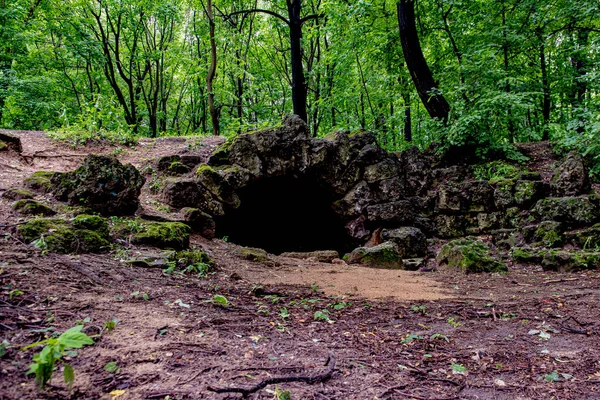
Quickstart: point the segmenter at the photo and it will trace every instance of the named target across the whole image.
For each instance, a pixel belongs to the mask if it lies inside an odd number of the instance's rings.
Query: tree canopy
[[[565,148],[578,148],[593,156],[600,156],[600,28],[600,5],[594,0],[569,1],[565,0],[400,0],[345,1],[337,0],[77,0],[0,0],[0,125],[8,129],[115,131],[149,136],[193,134],[211,132],[229,135],[278,123],[283,114],[296,112],[306,119],[313,135],[322,136],[337,129],[364,129],[376,132],[382,146],[393,149],[439,142],[445,145],[475,145],[483,156],[490,150],[506,149],[512,142],[551,139]],[[398,14],[402,5],[412,8],[417,39],[434,81],[423,94],[412,82],[410,67],[414,59],[405,59]],[[448,102],[448,119],[431,118],[426,107],[441,98]]]

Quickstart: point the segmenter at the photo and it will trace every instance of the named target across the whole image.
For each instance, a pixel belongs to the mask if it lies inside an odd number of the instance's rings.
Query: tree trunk
[[[207,9],[206,9],[209,22],[209,36],[211,52],[211,61],[206,80],[207,82],[208,100],[209,110],[211,117],[213,131],[213,135],[217,136],[220,135],[219,116],[219,111],[215,104],[215,98],[213,88],[213,83],[216,72],[217,62],[217,52],[215,36],[215,24],[213,14],[213,7],[212,0],[207,0]]]
[[[401,42],[405,61],[420,98],[424,106],[432,118],[440,118],[445,124],[448,120],[450,106],[444,97],[438,91],[436,83],[424,57],[420,44],[417,32],[415,20],[414,0],[400,0],[397,6],[398,18]]]
[[[547,69],[547,64],[546,60],[544,39],[540,31],[538,34],[538,38],[540,42],[539,52],[542,83],[543,97],[542,107],[543,123],[543,131],[542,140],[549,140],[549,126],[551,107],[551,96],[549,79]]]
[[[291,61],[292,83],[292,94],[293,112],[300,117],[303,121],[308,122],[307,113],[307,89],[302,61],[302,50],[301,41],[302,35],[301,6],[301,0],[287,0],[288,13],[289,19],[289,29]]]

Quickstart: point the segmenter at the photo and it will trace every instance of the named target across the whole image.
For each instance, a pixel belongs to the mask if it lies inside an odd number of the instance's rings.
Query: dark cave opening
[[[240,208],[227,211],[225,216],[216,219],[217,237],[227,236],[229,241],[244,246],[261,248],[273,254],[292,251],[301,252],[320,250],[337,250],[341,255],[353,249],[352,239],[346,233],[343,222],[332,209],[333,193],[329,188],[314,181],[304,178],[281,177],[268,179],[254,183],[238,191],[241,202]]]

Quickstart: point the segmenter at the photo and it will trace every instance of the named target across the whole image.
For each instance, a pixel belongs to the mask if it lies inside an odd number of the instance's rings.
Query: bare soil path
[[[331,352],[337,361],[331,379],[312,385],[300,382],[276,384],[249,396],[255,399],[274,399],[275,386],[289,391],[295,399],[600,399],[599,272],[571,274],[547,273],[538,268],[512,267],[509,275],[462,275],[444,268],[427,273],[376,270],[304,261],[273,256],[267,264],[240,259],[238,245],[193,236],[192,246],[204,248],[218,263],[218,272],[202,278],[165,274],[160,269],[135,268],[119,261],[124,256],[118,252],[96,255],[46,255],[14,238],[14,224],[20,220],[4,198],[0,202],[0,342],[7,341],[6,354],[0,353],[0,399],[237,399],[240,394],[216,394],[207,387],[252,386],[266,378],[293,375],[311,376],[326,371],[325,361]],[[12,154],[0,154],[0,192],[21,184],[24,177],[37,170],[68,170],[76,167],[87,152],[118,153],[121,160],[142,167],[149,159],[182,151],[196,151],[207,156],[220,139],[167,139],[147,142],[125,152],[98,145],[72,149],[37,132],[17,132],[23,141],[25,158]],[[63,384],[61,366],[46,391],[39,392],[25,372],[38,349],[22,350],[24,346],[66,329],[83,322],[87,333],[95,336],[95,345],[82,348],[69,360],[76,373],[72,392]],[[119,320],[114,331],[99,333],[105,321]],[[158,199],[145,187],[142,201],[149,206]],[[226,297],[230,304],[224,307],[210,301],[216,293]],[[108,372],[104,365],[116,361],[120,372]],[[132,247],[131,254],[145,249]]]

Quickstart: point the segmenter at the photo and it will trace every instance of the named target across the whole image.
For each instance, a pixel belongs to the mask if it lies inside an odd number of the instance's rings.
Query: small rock
[[[404,269],[403,261],[399,254],[398,247],[395,243],[390,241],[371,247],[360,247],[353,250],[349,255],[345,256],[346,260],[349,264],[361,264],[365,266],[373,268],[392,269]]]
[[[24,184],[27,188],[44,193],[49,192],[52,188],[51,178],[56,172],[48,171],[37,171],[27,178],[25,179]]]
[[[284,257],[300,259],[313,259],[317,262],[330,263],[334,260],[339,258],[339,254],[337,251],[329,250],[320,250],[322,251],[304,252],[286,252],[281,254],[280,256]]]
[[[427,239],[421,230],[415,227],[401,227],[396,229],[390,230],[384,229],[382,232],[382,236],[383,240],[393,242],[397,245],[400,258],[418,258],[426,255],[427,251]]]
[[[212,216],[196,208],[187,207],[182,209],[183,217],[184,221],[195,231],[199,232],[202,236],[208,239],[211,239],[215,237],[215,232],[216,226]]]

